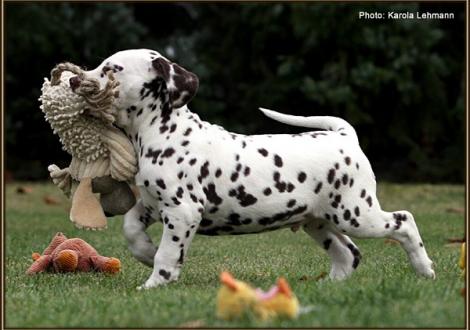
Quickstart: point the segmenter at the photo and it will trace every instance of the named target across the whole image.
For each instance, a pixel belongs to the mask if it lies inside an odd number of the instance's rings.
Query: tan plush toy
[[[120,271],[120,263],[119,259],[99,255],[95,249],[90,244],[79,238],[68,239],[65,235],[59,232],[55,236],[49,245],[44,251],[42,255],[35,253],[32,255],[34,262],[25,273],[31,275],[37,273],[47,271],[64,272],[84,271],[82,272],[96,271],[110,273],[114,274]]]
[[[64,150],[73,156],[69,167],[62,169],[53,164],[48,167],[52,180],[69,198],[72,194],[72,205],[70,213],[70,219],[78,228],[95,229],[101,229],[106,227],[106,215],[125,214],[135,203],[135,196],[127,183],[132,182],[137,169],[137,162],[134,149],[127,136],[113,125],[116,113],[112,107],[113,101],[118,95],[117,87],[119,83],[115,80],[112,71],[107,72],[108,80],[104,88],[100,89],[100,83],[95,79],[87,78],[79,67],[69,63],[63,63],[56,66],[51,72],[51,82],[46,77],[42,88],[41,107],[46,119],[50,124],[55,134],[59,135]],[[80,81],[79,86],[72,90],[70,83],[71,78]],[[79,182],[78,187],[73,191],[73,182]],[[99,202],[94,193],[101,193]]]

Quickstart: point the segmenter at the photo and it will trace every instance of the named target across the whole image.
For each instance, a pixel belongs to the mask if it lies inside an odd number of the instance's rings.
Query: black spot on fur
[[[226,224],[231,225],[237,226],[241,225],[240,216],[239,214],[235,213],[231,213],[228,218],[228,223]]]
[[[184,192],[182,187],[178,187],[176,194],[176,195],[178,198],[182,198],[183,194],[183,192]]]
[[[181,246],[180,251],[180,255],[177,262],[180,264],[182,264],[184,261],[184,250]]]
[[[206,196],[207,200],[213,204],[217,205],[221,204],[223,200],[220,197],[216,192],[215,185],[212,183],[211,182],[208,186],[203,188],[203,191]]]
[[[162,154],[162,158],[168,158],[172,156],[175,152],[176,151],[172,148],[170,147],[166,149],[165,150]]]
[[[330,169],[328,173],[327,178],[328,183],[332,184],[334,180],[335,176],[335,169],[333,168],[331,169]]]
[[[351,214],[351,213],[348,209],[344,211],[343,216],[344,220],[350,220]]]
[[[190,160],[189,163],[192,167],[197,161],[197,160],[198,159],[194,158]]]
[[[163,179],[157,179],[156,182],[157,186],[158,186],[162,189],[166,189],[166,187],[165,183]]]
[[[155,164],[157,162],[157,158],[158,158],[161,152],[161,150],[155,150],[155,152],[152,148],[148,148],[147,152],[145,156],[145,157],[150,158],[152,158],[152,164]]]
[[[332,240],[331,239],[327,239],[323,242],[323,246],[325,250],[328,250],[332,242]]]
[[[274,162],[275,166],[280,167],[284,166],[283,165],[283,162],[281,157],[279,155],[275,154],[274,157]]]
[[[336,214],[333,214],[333,220],[335,224],[339,224],[338,218]]]
[[[200,175],[201,179],[207,178],[205,177],[209,176],[209,172],[210,174],[208,167],[209,169],[209,161],[206,161],[201,167],[200,171]]]
[[[159,270],[159,275],[161,275],[165,280],[169,280],[169,279],[171,275],[171,273],[166,271],[162,269]]]
[[[315,190],[314,191],[317,195],[320,191],[322,187],[322,182],[319,182],[316,186]]]
[[[351,219],[350,224],[355,227],[359,227],[360,226],[356,219],[352,218],[354,219]]]
[[[351,158],[348,156],[347,155],[344,159],[344,160],[346,164],[346,165],[350,165],[351,163]]]
[[[266,149],[262,148],[257,150],[259,151],[258,152],[265,157],[269,156],[268,155],[268,151]]]
[[[237,194],[236,198],[239,200],[240,204],[242,207],[246,207],[254,204],[257,202],[257,198],[254,196],[250,194],[245,192],[245,187],[241,185],[237,188]]]
[[[354,209],[354,212],[356,216],[360,216],[360,211],[359,207],[356,206]]]
[[[300,183],[303,183],[306,179],[307,176],[305,172],[301,172],[299,173],[297,178]]]
[[[249,175],[251,170],[250,167],[246,166],[243,173],[245,175],[243,176],[247,176]]]
[[[259,225],[269,225],[274,223],[278,221],[285,221],[289,220],[292,216],[303,213],[307,210],[307,206],[305,205],[303,206],[299,206],[295,209],[289,210],[275,214],[271,217],[265,217],[258,220]]]
[[[366,199],[367,204],[368,202],[369,207],[373,206],[372,205],[372,200],[371,196],[368,196]]]
[[[296,200],[294,199],[292,199],[288,201],[287,206],[289,208],[293,207],[296,203]]]
[[[217,178],[221,176],[222,172],[223,171],[219,168],[218,168],[215,173],[215,177],[217,177]]]
[[[341,184],[340,179],[337,179],[334,184],[334,188],[336,189],[340,189],[339,188]]]
[[[269,196],[272,192],[272,190],[268,187],[264,189],[263,193],[264,195]]]
[[[230,178],[232,182],[238,181],[237,180],[239,176],[238,172],[233,172]]]
[[[365,189],[362,189],[360,195],[361,198],[364,198],[366,196],[366,192]]]

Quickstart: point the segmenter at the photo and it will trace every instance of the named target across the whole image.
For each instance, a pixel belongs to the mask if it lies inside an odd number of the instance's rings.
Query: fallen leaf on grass
[[[399,241],[392,239],[385,239],[384,242],[386,244],[392,245],[396,245],[400,244]]]
[[[33,190],[31,187],[27,186],[19,186],[16,190],[17,193],[20,194],[28,194],[34,191]]]
[[[447,238],[446,240],[450,243],[463,243],[465,242],[465,238]]]
[[[51,196],[47,195],[43,197],[44,204],[45,203],[49,205],[56,205],[60,204],[59,200],[58,200],[55,198]]]
[[[321,272],[320,274],[312,278],[311,278],[306,275],[304,275],[300,278],[298,279],[301,281],[307,281],[309,280],[318,281],[326,277],[327,275],[327,273],[325,272]]]
[[[200,328],[204,326],[205,324],[204,320],[194,320],[183,323],[178,327],[185,328]]]
[[[447,208],[446,211],[447,212],[449,213],[464,214],[464,208],[460,208],[452,207],[451,208]]]

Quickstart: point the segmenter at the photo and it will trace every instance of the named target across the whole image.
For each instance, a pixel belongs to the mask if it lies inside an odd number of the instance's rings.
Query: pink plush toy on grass
[[[101,256],[90,244],[79,238],[73,238],[69,239],[63,234],[59,232],[55,236],[49,245],[44,251],[42,255],[35,253],[32,255],[34,262],[26,272],[29,275],[44,271],[61,272],[65,272],[84,271],[82,272],[96,271],[110,273],[114,274],[120,271],[120,260],[116,258]]]

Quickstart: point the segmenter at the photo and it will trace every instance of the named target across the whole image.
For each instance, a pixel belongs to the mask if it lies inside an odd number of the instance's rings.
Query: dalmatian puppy
[[[196,76],[152,50],[140,49],[117,52],[105,60],[96,69],[86,72],[86,76],[98,79],[104,85],[106,70],[113,70],[120,85],[119,96],[113,104],[118,114],[116,125],[125,131],[132,141],[139,160],[139,170],[134,180],[140,191],[141,199],[124,217],[124,232],[130,251],[140,262],[153,267],[153,272],[141,288],[152,288],[177,279],[195,233],[206,235],[235,235],[264,232],[286,227],[301,228],[326,250],[331,258],[330,278],[339,280],[347,278],[359,264],[362,255],[350,237],[365,238],[389,237],[399,241],[405,250],[416,273],[433,279],[435,275],[412,214],[407,211],[386,212],[382,210],[376,196],[376,181],[370,163],[360,148],[355,130],[344,120],[334,117],[298,117],[261,109],[266,116],[286,124],[311,128],[316,130],[299,134],[263,135],[248,136],[229,132],[219,126],[203,121],[185,106],[197,92],[198,80]],[[155,246],[146,232],[147,227],[160,220],[164,227],[159,247]]]

